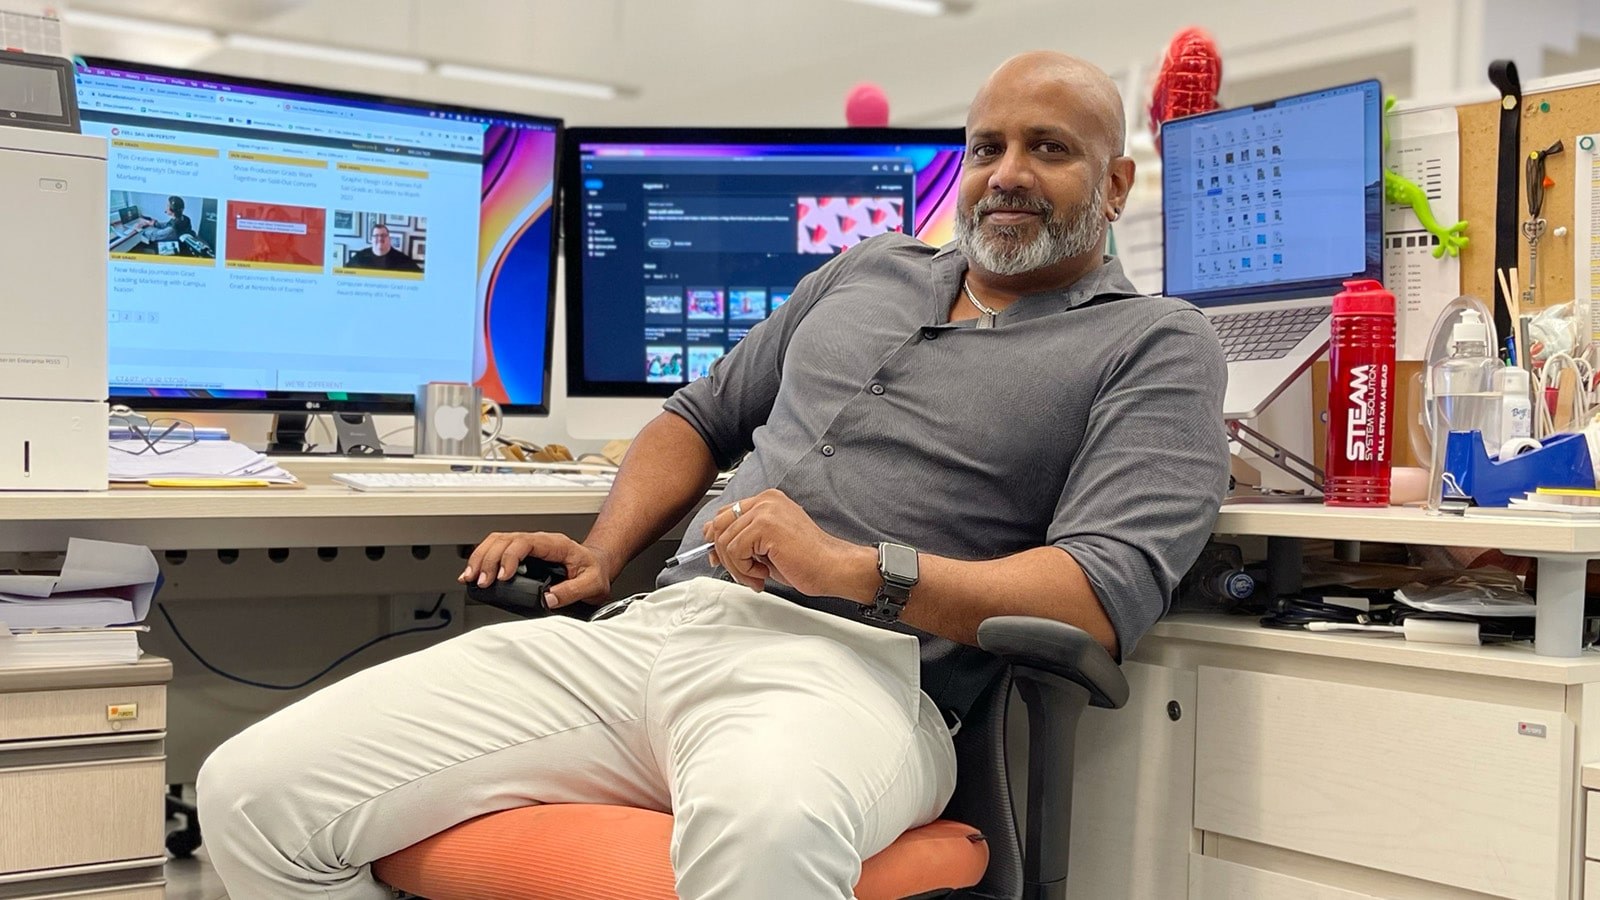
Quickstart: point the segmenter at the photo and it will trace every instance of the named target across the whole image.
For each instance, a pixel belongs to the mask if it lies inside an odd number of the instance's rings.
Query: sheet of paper
[[[1600,299],[1600,202],[1600,166],[1597,162],[1597,153],[1600,149],[1600,134],[1578,135],[1573,143],[1575,167],[1574,182],[1573,257],[1574,261],[1573,284],[1575,298],[1580,312],[1587,311],[1589,328],[1592,334],[1600,318],[1594,306]]]
[[[295,479],[268,457],[240,443],[229,440],[200,440],[184,446],[168,447],[161,441],[162,453],[151,452],[143,440],[110,441],[109,476],[112,482],[141,482],[156,478],[211,477],[257,478],[279,483],[294,483]]]
[[[1383,248],[1385,286],[1397,297],[1397,359],[1422,360],[1426,358],[1428,336],[1443,307],[1460,294],[1460,259],[1446,254],[1437,260],[1431,254],[1436,240],[1423,226],[1411,206],[1385,202]],[[1443,228],[1453,224],[1459,219],[1460,142],[1456,111],[1452,108],[1401,111],[1385,117],[1390,137],[1384,166],[1418,185],[1427,196],[1433,217]],[[1473,241],[1492,240],[1492,228],[1477,225],[1467,232]]]
[[[74,538],[70,538],[62,570],[58,575],[0,575],[0,599],[32,599],[37,602],[56,595],[93,593],[122,599],[133,603],[134,621],[142,621],[147,613],[159,580],[159,564],[146,546]]]

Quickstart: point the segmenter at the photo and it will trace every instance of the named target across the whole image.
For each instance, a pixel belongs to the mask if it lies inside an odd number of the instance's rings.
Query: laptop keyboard
[[[1216,330],[1227,361],[1232,362],[1278,359],[1284,357],[1309,333],[1331,314],[1330,305],[1300,308],[1215,315],[1209,317]]]

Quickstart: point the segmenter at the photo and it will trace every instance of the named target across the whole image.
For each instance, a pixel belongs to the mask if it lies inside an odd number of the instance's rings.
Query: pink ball
[[[852,127],[886,127],[889,122],[889,101],[882,88],[875,84],[869,82],[856,85],[847,96],[845,110],[847,124]]]

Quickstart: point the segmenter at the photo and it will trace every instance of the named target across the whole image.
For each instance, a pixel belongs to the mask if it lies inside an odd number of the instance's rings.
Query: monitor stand
[[[370,414],[362,413],[345,413],[341,412],[332,414],[337,436],[338,452],[347,456],[384,456],[376,424]]]
[[[269,454],[286,455],[297,454],[363,456],[381,456],[383,453],[375,422],[368,413],[330,413],[334,423],[337,442],[337,450],[312,451],[308,439],[312,418],[310,414],[280,413],[275,416],[267,449]]]
[[[304,454],[309,452],[307,440],[307,435],[311,422],[311,416],[304,414],[280,413],[275,415],[272,427],[269,433],[267,452],[273,454]]]

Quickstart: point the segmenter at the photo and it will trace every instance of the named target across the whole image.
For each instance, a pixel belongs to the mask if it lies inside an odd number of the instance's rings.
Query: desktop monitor
[[[554,195],[560,120],[89,58],[77,66],[83,132],[108,138],[109,369],[112,401],[146,409],[406,412],[418,386],[431,381],[475,382],[510,413],[548,413],[555,249]]]
[[[952,239],[965,134],[961,129],[802,129],[572,128],[563,141],[567,381],[569,430],[577,437],[630,437],[675,389],[706,374],[712,364],[785,302],[801,278],[862,239],[890,231],[907,232],[937,246]]]

